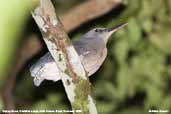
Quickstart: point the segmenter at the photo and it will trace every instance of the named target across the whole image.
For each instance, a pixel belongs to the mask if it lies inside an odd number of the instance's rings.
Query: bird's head
[[[129,23],[123,23],[118,25],[117,25],[111,28],[95,28],[87,32],[84,36],[86,38],[102,38],[105,42],[106,44],[111,35],[117,31],[121,28],[128,24]]]

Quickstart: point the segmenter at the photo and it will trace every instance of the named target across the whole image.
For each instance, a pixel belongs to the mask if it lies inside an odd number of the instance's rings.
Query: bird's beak
[[[113,33],[117,31],[127,25],[129,23],[122,23],[120,24],[108,29],[109,32]]]

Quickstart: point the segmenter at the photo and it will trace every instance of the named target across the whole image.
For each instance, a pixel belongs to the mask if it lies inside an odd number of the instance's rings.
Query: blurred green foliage
[[[25,1],[17,0],[13,0],[9,2],[10,1],[6,1],[2,0],[0,2],[0,40],[0,79],[2,79],[2,81],[5,77],[6,72],[7,74],[7,69],[11,68],[13,63],[12,62],[13,57],[15,57],[14,55],[14,51],[15,51],[18,45],[19,39],[23,29],[30,10],[32,5],[31,1],[29,0],[23,0]],[[1,81],[0,86],[2,86],[3,82],[2,83]]]
[[[171,46],[171,2],[168,0],[145,0],[141,1],[131,0],[125,0],[126,7],[122,13],[117,17],[115,22],[109,22],[108,25],[112,25],[121,21],[124,16],[125,20],[129,22],[128,26],[124,29],[120,31],[115,34],[115,41],[108,44],[110,45],[109,52],[110,57],[105,63],[101,72],[105,75],[99,77],[103,79],[98,79],[95,85],[94,89],[96,89],[94,92],[95,96],[102,96],[110,100],[103,104],[110,105],[106,106],[106,110],[102,110],[102,114],[106,113],[111,114],[118,111],[118,112],[123,111],[123,114],[133,113],[135,108],[137,110],[136,114],[141,112],[148,113],[148,109],[171,109],[171,104],[167,102],[171,102],[170,96],[171,85],[170,87],[171,81]],[[97,106],[101,109],[105,108],[101,103],[97,101]],[[113,62],[116,63],[112,66],[116,70],[111,69]],[[115,75],[108,72],[112,72],[115,71]],[[112,102],[113,106],[111,108],[110,102]],[[111,58],[113,60],[108,60]]]
[[[96,24],[90,25],[91,28],[97,26],[106,27],[110,27],[122,22],[128,22],[129,24],[124,28],[113,35],[108,44],[108,56],[103,65],[100,69],[95,75],[90,78],[92,82],[92,93],[96,102],[99,114],[148,114],[148,109],[163,109],[167,110],[171,109],[171,39],[171,0],[124,0],[124,6],[120,9],[112,11],[108,19],[98,18],[102,21],[95,21]],[[17,107],[27,108],[28,107],[36,109],[70,109],[70,106],[61,83],[62,82],[58,82],[54,83],[47,81],[42,84],[39,88],[34,87],[32,80],[27,69],[21,78],[18,79],[17,84],[14,91],[14,96],[15,102]],[[70,3],[72,1],[67,0],[63,0],[59,1],[55,0],[56,7],[60,9],[61,4],[65,4],[67,3],[72,5],[77,3],[81,0],[74,0]],[[89,29],[89,26],[87,26],[82,28],[73,34],[74,37],[78,37]],[[20,103],[21,101],[25,101],[26,106],[21,106]],[[64,7],[64,10],[61,7],[61,12],[69,8],[68,5]]]

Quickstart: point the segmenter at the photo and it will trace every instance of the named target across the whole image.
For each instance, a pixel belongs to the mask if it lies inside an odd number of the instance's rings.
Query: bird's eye
[[[98,32],[98,29],[95,29],[95,32]]]
[[[100,32],[100,33],[104,31],[101,29],[95,29],[95,32]]]

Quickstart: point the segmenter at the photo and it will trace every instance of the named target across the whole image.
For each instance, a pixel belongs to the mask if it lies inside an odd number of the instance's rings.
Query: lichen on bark
[[[58,67],[58,68],[65,74],[61,76],[64,87],[72,106],[72,109],[81,110],[83,112],[79,114],[98,114],[97,113],[95,105],[92,106],[94,106],[93,110],[94,109],[93,113],[92,113],[90,105],[95,103],[91,100],[92,101],[89,100],[90,94],[90,84],[86,71],[85,71],[83,66],[76,51],[73,46],[72,43],[69,38],[65,31],[63,26],[58,17],[56,16],[54,8],[50,0],[40,0],[40,3],[32,13],[32,15],[39,27],[43,36],[43,38]]]

